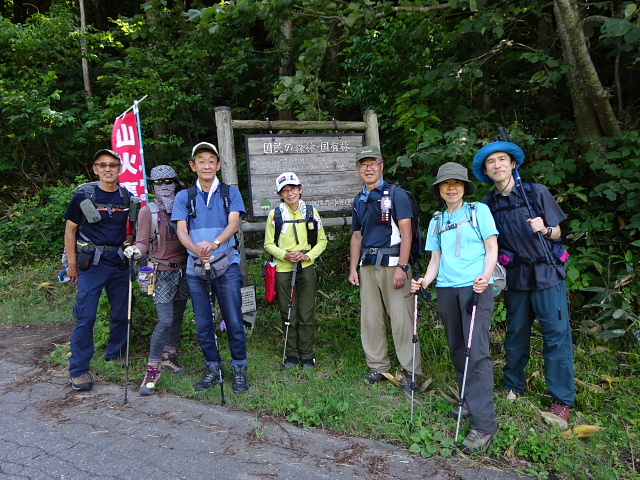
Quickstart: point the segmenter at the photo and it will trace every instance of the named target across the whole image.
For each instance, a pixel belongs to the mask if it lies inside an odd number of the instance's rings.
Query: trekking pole
[[[283,358],[282,363],[284,366],[286,355],[286,351],[288,339],[288,335],[290,323],[291,314],[293,306],[294,300],[294,295],[297,271],[300,264],[296,262],[293,269],[292,274],[290,293],[288,307],[287,321],[285,323],[286,329],[284,345],[283,354]]]
[[[129,368],[130,337],[132,321],[132,298],[133,300],[132,285],[135,278],[134,257],[129,257],[129,273],[128,296],[128,304],[127,327],[126,352],[125,359],[125,375],[124,398],[123,403],[128,405],[128,390]]]
[[[413,345],[412,364],[411,396],[411,405],[410,428],[410,434],[413,434],[414,424],[414,408],[415,392],[417,389],[415,378],[416,360],[416,346],[418,342],[417,327],[418,305],[418,297],[423,296],[427,302],[431,300],[431,295],[422,287],[414,293],[414,313],[413,334],[412,341]],[[420,272],[414,269],[414,280],[418,280],[420,277]]]
[[[537,216],[530,204],[522,183],[522,179],[518,167],[516,166],[513,172],[515,183],[525,201],[525,203],[531,219],[535,218]],[[541,232],[536,232],[540,242],[540,244],[549,265],[556,266],[556,263],[553,261],[551,253],[547,244]],[[501,141],[511,142],[504,127],[500,126],[498,129]]]
[[[462,409],[465,399],[465,394],[466,380],[471,347],[474,328],[475,319],[479,297],[479,293],[473,292],[470,298],[472,308],[471,311],[471,316],[468,339],[466,352],[465,353],[465,364],[463,376],[463,381],[460,394],[459,408],[458,415],[454,445],[457,445],[459,432],[460,423],[462,415]]]
[[[215,298],[213,293],[213,289],[210,266],[210,262],[204,262],[206,273],[207,282],[208,290],[212,312],[213,329],[215,346],[218,353],[219,361],[219,375],[221,395],[221,405],[224,406],[226,402],[225,402],[223,382],[223,373],[222,364],[216,330],[215,311]]]
[[[418,289],[414,296],[414,313],[413,332],[412,341],[413,345],[412,362],[411,396],[411,405],[410,428],[410,434],[414,433],[413,432],[414,424],[414,414],[415,392],[417,390],[417,386],[415,380],[416,356],[416,346],[418,342],[417,327],[418,303]]]

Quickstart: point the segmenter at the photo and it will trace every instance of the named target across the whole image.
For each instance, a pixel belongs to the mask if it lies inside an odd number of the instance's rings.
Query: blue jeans
[[[241,290],[243,281],[238,264],[232,264],[226,272],[219,278],[211,280],[214,300],[217,298],[222,316],[225,321],[232,360],[230,365],[243,365],[247,363],[246,339],[241,308],[242,303]],[[212,310],[212,304],[207,281],[197,276],[187,275],[187,280],[189,287],[195,316],[198,339],[201,348],[207,365],[221,362]]]
[[[545,376],[548,389],[554,398],[571,407],[575,400],[575,385],[572,334],[569,318],[566,283],[562,283],[542,290],[534,290],[530,291],[507,289],[505,299],[507,314],[507,333],[505,339],[506,363],[503,368],[505,388],[523,394],[526,383],[525,369],[530,359],[530,341],[532,324],[536,317],[539,319],[543,336],[543,352]]]
[[[69,368],[70,375],[75,378],[88,372],[91,359],[95,351],[94,340],[94,329],[99,301],[104,287],[106,291],[111,309],[110,337],[106,352],[106,359],[116,359],[125,355],[127,336],[129,273],[128,269],[123,269],[118,265],[106,265],[101,262],[96,266],[92,265],[86,270],[80,270],[77,284],[78,290],[74,307],[73,314],[77,321],[71,336],[71,354]]]

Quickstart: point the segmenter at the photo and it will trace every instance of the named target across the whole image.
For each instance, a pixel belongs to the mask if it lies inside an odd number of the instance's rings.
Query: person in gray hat
[[[462,444],[462,451],[469,454],[484,451],[491,443],[497,428],[493,396],[493,362],[490,356],[490,334],[493,306],[492,275],[496,264],[498,252],[496,227],[488,207],[483,204],[465,202],[465,196],[475,193],[475,185],[468,179],[467,168],[450,161],[439,168],[436,180],[430,187],[431,194],[442,199],[446,207],[444,211],[435,214],[429,225],[426,250],[431,252],[431,257],[424,277],[411,281],[411,292],[427,287],[436,279],[438,311],[444,327],[463,405],[450,414],[456,419],[460,415],[471,419],[471,431]],[[466,305],[478,301],[471,333],[472,315]],[[473,336],[466,369],[466,357],[469,335]]]
[[[352,235],[350,245],[350,268],[349,281],[352,285],[360,287],[361,311],[361,339],[369,371],[363,378],[365,383],[372,384],[386,380],[391,368],[387,340],[387,329],[385,323],[385,310],[389,315],[396,355],[402,368],[402,388],[411,394],[413,361],[413,330],[414,302],[410,295],[409,262],[412,239],[411,223],[413,216],[410,200],[405,190],[393,187],[383,179],[383,158],[378,146],[365,146],[356,153],[356,168],[364,184],[363,190],[355,197],[352,215]],[[420,349],[418,345],[416,352],[415,375],[421,375]]]
[[[495,188],[483,202],[492,210],[499,233],[499,258],[507,272],[507,289],[505,293],[505,303],[507,314],[507,331],[504,343],[506,356],[502,394],[512,399],[524,393],[526,385],[526,367],[530,358],[531,331],[534,320],[539,319],[544,345],[543,352],[546,383],[552,398],[550,412],[568,421],[575,396],[573,346],[568,304],[565,263],[569,255],[560,243],[561,233],[560,223],[567,217],[545,185],[531,182],[522,182],[518,170],[525,160],[524,151],[516,144],[506,141],[496,141],[486,145],[478,151],[473,160],[473,171],[477,178],[485,183],[494,184]]]
[[[150,395],[154,393],[162,370],[177,374],[183,374],[186,370],[180,363],[176,354],[178,342],[181,334],[183,317],[189,295],[185,272],[187,260],[187,252],[177,236],[176,222],[170,221],[176,194],[185,187],[173,168],[167,165],[153,167],[148,178],[155,200],[140,209],[135,246],[127,247],[126,255],[132,252],[135,257],[148,256],[148,265],[154,268],[153,276],[155,283],[152,289],[153,299],[158,317],[158,321],[151,337],[149,354],[144,378],[138,392],[142,395]]]

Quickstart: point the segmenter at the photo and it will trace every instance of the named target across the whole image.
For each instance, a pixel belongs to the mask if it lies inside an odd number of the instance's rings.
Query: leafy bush
[[[64,237],[65,223],[63,215],[74,192],[74,188],[59,184],[52,187],[46,187],[34,194],[27,192],[18,192],[17,196],[23,196],[18,202],[0,207],[0,236],[3,240],[0,244],[0,265],[7,265],[12,262],[19,261],[33,262],[37,258],[49,258],[53,255],[61,254],[64,247]]]

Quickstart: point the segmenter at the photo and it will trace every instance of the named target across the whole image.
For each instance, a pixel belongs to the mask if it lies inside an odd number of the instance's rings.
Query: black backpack
[[[276,208],[274,212],[275,229],[274,236],[274,244],[277,245],[284,223],[305,223],[307,230],[307,239],[312,249],[317,244],[318,228],[318,222],[314,218],[314,211],[313,206],[309,203],[307,203],[306,215],[305,219],[291,220],[284,221],[282,215],[280,208]]]
[[[410,252],[409,263],[413,266],[421,265],[424,243],[420,217],[420,213],[419,204],[417,199],[413,192],[403,189],[405,191],[410,202],[412,213],[411,223],[412,235],[411,250]],[[392,217],[393,219],[394,200],[394,196],[396,188],[401,188],[399,184],[395,183],[394,184],[390,184],[389,193],[392,205]],[[360,192],[354,199],[354,208],[360,218],[359,205],[359,198],[361,194]]]

